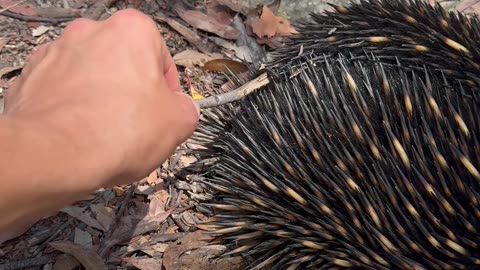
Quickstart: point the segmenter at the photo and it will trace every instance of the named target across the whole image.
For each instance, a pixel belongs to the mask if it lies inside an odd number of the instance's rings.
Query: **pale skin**
[[[83,198],[99,188],[131,183],[143,178],[157,167],[183,142],[193,133],[199,118],[199,110],[190,97],[182,93],[176,67],[153,21],[139,12],[132,10],[124,10],[116,13],[102,23],[81,19],[71,22],[58,40],[40,47],[32,54],[21,75],[7,92],[5,108],[5,114],[0,116],[0,243],[20,235],[41,218]]]

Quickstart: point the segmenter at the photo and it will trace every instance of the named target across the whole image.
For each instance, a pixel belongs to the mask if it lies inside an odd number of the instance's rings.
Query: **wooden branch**
[[[262,73],[258,77],[242,86],[232,91],[225,93],[198,100],[195,101],[201,109],[214,107],[222,105],[236,101],[248,95],[258,89],[266,85],[270,82],[268,78],[267,73]]]

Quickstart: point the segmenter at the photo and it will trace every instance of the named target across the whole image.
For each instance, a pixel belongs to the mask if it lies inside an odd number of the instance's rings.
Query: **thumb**
[[[171,92],[173,96],[175,107],[173,112],[175,115],[177,120],[177,124],[175,129],[177,140],[177,144],[181,144],[191,136],[195,130],[199,121],[200,111],[198,104],[194,101],[192,97],[182,92],[174,91],[176,92]]]

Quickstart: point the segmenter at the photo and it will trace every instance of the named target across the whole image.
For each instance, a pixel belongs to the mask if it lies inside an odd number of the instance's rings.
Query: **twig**
[[[68,221],[59,226],[56,227],[58,228],[55,228],[51,236],[49,237],[35,249],[34,256],[38,255],[39,252],[62,232],[66,228],[72,223],[73,219],[73,218],[69,216],[68,219]]]
[[[103,247],[99,249],[99,254],[101,257],[105,257],[108,252],[113,246],[121,244],[131,240],[133,238],[137,236],[157,230],[159,226],[159,222],[153,221],[151,222],[145,223],[141,223],[137,225],[134,229],[128,231],[120,234],[114,238],[110,239],[104,242]]]
[[[0,270],[7,270],[26,269],[31,267],[42,266],[56,261],[55,257],[51,256],[41,256],[43,257],[39,257],[18,261],[12,262],[0,265]]]
[[[49,23],[56,24],[71,21],[79,17],[71,17],[55,18],[51,18],[35,16],[29,16],[17,13],[12,12],[7,10],[0,10],[0,15],[1,15],[12,18],[22,21],[27,22],[36,22]]]
[[[209,108],[218,106],[233,102],[239,100],[244,97],[248,95],[258,89],[266,85],[270,82],[268,78],[267,73],[262,73],[258,77],[242,86],[232,91],[222,94],[217,95],[202,99],[196,101],[200,108],[204,109],[205,108]]]
[[[116,215],[108,230],[105,234],[104,240],[100,246],[99,250],[100,250],[99,254],[102,258],[103,257],[105,256],[109,249],[108,245],[107,244],[112,236],[120,221],[121,217],[122,217],[129,202],[133,195],[136,188],[137,188],[137,184],[135,183],[130,186],[130,187],[124,197],[120,205],[117,210]]]
[[[25,2],[27,1],[25,0],[21,0],[23,1],[20,1],[11,5],[6,7],[7,8],[0,9],[0,12],[8,10],[11,8],[12,8]]]
[[[157,11],[156,15],[151,17],[158,22],[162,22],[166,23],[173,29],[184,37],[190,44],[194,46],[200,51],[204,53],[209,53],[209,49],[207,45],[198,34],[191,30],[187,27],[175,20],[166,16],[165,14],[160,11]]]
[[[126,207],[131,199],[137,186],[136,182],[129,187],[129,188],[123,200],[117,210],[116,215],[111,225],[105,235],[106,239],[110,238],[118,225],[119,222],[125,211]]]

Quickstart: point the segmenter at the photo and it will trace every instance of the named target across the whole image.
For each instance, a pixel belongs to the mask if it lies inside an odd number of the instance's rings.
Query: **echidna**
[[[270,64],[271,83],[237,103],[204,111],[201,124],[192,140],[206,148],[197,152],[207,169],[206,181],[215,192],[215,201],[210,203],[217,213],[210,228],[227,243],[230,251],[227,255],[240,254],[249,259],[248,269],[480,269],[480,132],[479,89],[476,85],[480,25],[477,19],[446,12],[439,6],[431,7],[421,1],[371,0],[345,7],[336,7],[337,11],[313,16],[313,21],[300,27],[300,34],[286,47],[279,50],[277,60]]]

